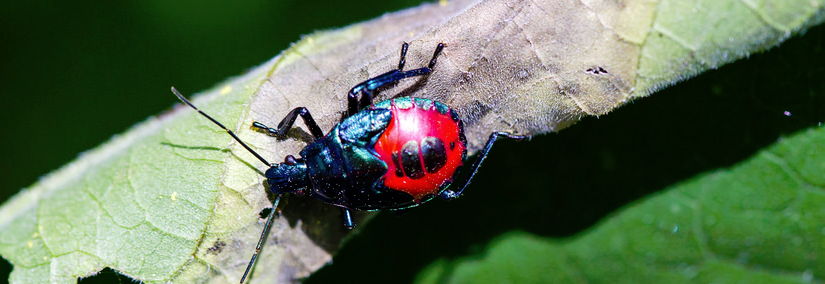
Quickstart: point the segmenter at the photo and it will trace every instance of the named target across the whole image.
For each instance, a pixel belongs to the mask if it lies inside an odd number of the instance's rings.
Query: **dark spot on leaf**
[[[210,253],[215,255],[219,254],[226,245],[227,244],[218,238],[214,244],[213,245],[213,246],[207,249],[207,254],[211,254]]]
[[[586,69],[586,72],[596,75],[602,75],[610,73],[604,68],[600,66],[596,66]]]
[[[260,219],[264,219],[268,217],[269,215],[269,214],[273,208],[265,208],[259,212],[259,217]]]

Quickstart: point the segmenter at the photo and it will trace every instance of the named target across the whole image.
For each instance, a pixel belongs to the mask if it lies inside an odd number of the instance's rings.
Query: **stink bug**
[[[269,167],[265,173],[267,189],[278,196],[274,203],[255,251],[240,282],[245,280],[261,249],[263,241],[270,227],[281,195],[287,193],[300,193],[342,208],[345,227],[352,228],[351,210],[375,211],[386,210],[397,212],[417,206],[438,196],[444,199],[453,199],[459,197],[472,179],[496,140],[501,137],[522,140],[530,137],[501,132],[493,132],[470,169],[468,177],[458,187],[457,191],[447,189],[467,159],[467,144],[463,129],[463,123],[456,112],[442,103],[428,99],[407,97],[387,100],[373,104],[372,99],[377,89],[405,78],[430,74],[435,66],[437,58],[445,46],[440,42],[427,66],[403,72],[408,44],[403,43],[398,68],[353,86],[348,95],[348,107],[344,119],[325,135],[305,107],[294,108],[275,128],[254,121],[251,127],[275,137],[284,137],[299,115],[315,139],[299,153],[300,159],[289,154],[281,164],[270,163],[219,122],[197,108],[173,87],[172,92],[182,101],[223,129],[244,148]]]

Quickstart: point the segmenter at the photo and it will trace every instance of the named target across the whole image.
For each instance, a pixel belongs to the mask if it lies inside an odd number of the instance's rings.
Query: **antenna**
[[[270,163],[259,154],[252,149],[230,130],[222,124],[213,118],[196,107],[179,92],[173,87],[171,87],[171,91],[182,101],[197,111],[202,115],[224,130],[232,137],[238,142],[248,151],[252,154],[258,159],[268,166],[274,166]]]
[[[194,109],[224,130],[238,142],[248,151],[254,155],[255,157],[268,166],[273,167],[274,165],[270,163],[255,151],[252,149],[231,131],[222,124],[196,107],[172,86],[171,90],[180,100]],[[251,270],[262,248],[264,240],[270,229],[280,200],[282,195],[280,193],[274,202],[266,222],[264,229],[258,242],[254,253],[240,281],[241,284],[243,283]]]
[[[239,283],[242,284],[248,275],[252,268],[262,248],[264,240],[271,228],[272,222],[274,218],[277,207],[282,195],[279,194],[273,204],[272,210],[270,212],[266,222],[262,233],[257,244],[255,252],[249,262],[241,279]]]

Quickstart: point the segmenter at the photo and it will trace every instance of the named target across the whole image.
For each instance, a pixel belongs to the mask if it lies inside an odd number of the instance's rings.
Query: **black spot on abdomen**
[[[417,141],[408,141],[403,147],[401,153],[401,162],[404,172],[409,178],[414,179],[419,179],[425,176],[425,172],[423,170],[421,166],[421,162],[419,156],[419,149]]]
[[[434,137],[427,137],[422,140],[421,149],[424,165],[428,173],[435,173],[447,163],[447,155],[444,143],[441,139]]]

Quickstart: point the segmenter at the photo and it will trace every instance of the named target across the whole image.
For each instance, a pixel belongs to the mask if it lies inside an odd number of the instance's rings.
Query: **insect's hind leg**
[[[473,164],[470,169],[470,173],[466,180],[457,188],[459,188],[458,192],[448,189],[441,192],[440,197],[444,199],[454,199],[460,196],[469,184],[477,172],[481,164],[487,156],[492,147],[498,138],[505,137],[519,141],[530,138],[530,136],[516,135],[506,132],[492,132],[485,145]]]
[[[405,58],[409,45],[405,42],[402,46],[398,68],[367,80],[358,84],[351,89],[348,94],[348,112],[346,117],[353,115],[365,107],[372,104],[373,95],[376,89],[409,77],[425,75],[431,73],[435,66],[438,57],[446,45],[443,42],[438,44],[428,65],[420,68],[408,71],[402,71],[405,64]],[[361,98],[359,103],[359,94]]]

